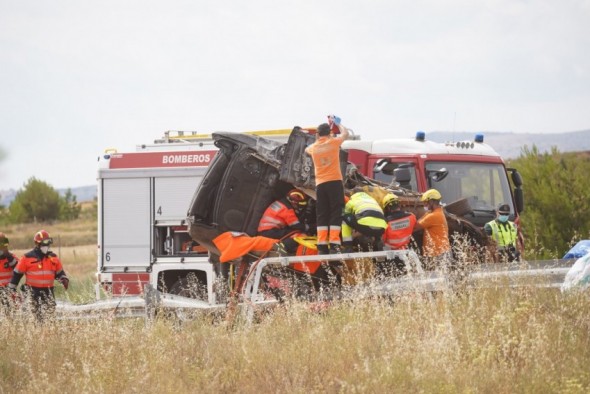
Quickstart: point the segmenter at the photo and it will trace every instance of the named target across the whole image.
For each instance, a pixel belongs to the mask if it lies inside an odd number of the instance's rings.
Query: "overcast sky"
[[[311,126],[324,122],[329,112],[341,116],[343,123],[365,139],[414,136],[415,131],[510,131],[520,133],[553,133],[590,129],[590,1],[446,0],[406,1],[384,0],[211,1],[85,0],[0,0],[0,145],[5,155],[0,164],[0,190],[20,188],[32,176],[58,188],[92,185],[96,182],[97,158],[107,147],[126,152],[162,136],[164,130],[188,130],[206,133],[217,130],[236,131],[290,128],[294,125]]]

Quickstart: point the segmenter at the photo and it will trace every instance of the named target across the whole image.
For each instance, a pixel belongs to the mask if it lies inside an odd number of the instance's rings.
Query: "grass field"
[[[224,320],[205,318],[180,323],[174,319],[159,318],[149,326],[141,319],[62,320],[39,325],[21,316],[12,319],[0,318],[0,393],[40,392],[49,393],[76,392],[152,392],[235,392],[254,393],[279,392],[380,393],[385,392],[414,393],[547,393],[588,393],[590,387],[590,294],[563,294],[554,289],[510,288],[500,286],[457,293],[441,293],[431,297],[414,294],[391,299],[368,299],[337,302],[319,314],[303,303],[289,302],[261,316],[253,326],[240,322],[230,325]],[[70,238],[87,239],[96,234],[96,225],[87,219],[79,223],[44,226],[55,238],[58,233],[63,245],[55,245],[73,282],[67,296],[61,289],[57,298],[73,300],[91,299],[96,260],[96,240],[72,246]],[[32,237],[38,227],[22,228],[23,238]],[[3,230],[11,236],[16,229]]]
[[[460,295],[440,294],[436,297],[408,296],[390,300],[368,300],[337,303],[322,313],[314,313],[304,304],[289,304],[263,316],[252,326],[238,324],[230,328],[225,322],[211,323],[208,318],[179,324],[162,319],[147,328],[141,320],[62,321],[39,326],[24,320],[0,321],[0,392],[188,392],[401,392],[434,392],[535,393],[539,392],[586,393],[590,388],[590,303],[587,294],[564,295],[554,290],[518,290],[501,288],[468,292]]]

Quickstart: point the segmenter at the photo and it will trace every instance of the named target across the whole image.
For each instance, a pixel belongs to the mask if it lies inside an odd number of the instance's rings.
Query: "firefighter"
[[[424,209],[427,211],[416,223],[416,229],[422,229],[424,232],[423,237],[422,254],[426,259],[425,264],[427,268],[432,269],[436,267],[447,267],[451,262],[451,248],[448,236],[448,224],[442,208],[441,201],[442,197],[439,191],[435,189],[428,189],[421,197],[421,201],[425,203]]]
[[[285,252],[289,254],[294,254],[298,245],[292,237],[305,235],[309,228],[302,219],[307,206],[308,206],[309,199],[305,193],[297,189],[292,189],[287,193],[285,197],[275,201],[264,211],[257,230],[259,236],[283,240],[282,243]]]
[[[416,222],[416,217],[413,213],[402,211],[400,207],[400,201],[398,196],[392,193],[388,193],[383,197],[382,204],[385,216],[388,225],[386,229],[383,238],[386,251],[387,250],[394,250],[407,249],[411,239]]]
[[[495,219],[485,224],[484,229],[487,235],[494,239],[496,246],[497,258],[507,262],[519,261],[520,257],[520,254],[516,247],[517,237],[517,229],[515,223],[509,220],[510,212],[510,206],[504,203],[499,205],[497,211],[497,215]]]
[[[340,148],[342,144],[348,137],[349,133],[347,128],[340,124],[340,119],[334,116],[334,121],[340,132],[339,136],[331,136],[331,126],[326,123],[320,124],[317,128],[316,141],[305,150],[311,157],[313,161],[317,196],[316,201],[318,248],[318,254],[340,253],[340,236],[344,198],[343,176],[340,167]]]
[[[26,281],[23,287],[26,296],[32,307],[32,311],[37,319],[41,321],[46,317],[52,315],[55,310],[56,305],[54,295],[54,281],[58,280],[64,287],[67,291],[69,285],[69,281],[63,269],[62,264],[57,255],[49,250],[53,241],[48,232],[44,230],[41,230],[34,235],[35,248],[24,255],[17,264],[14,270],[12,278],[8,286],[15,293],[21,277],[26,275]]]
[[[378,202],[368,194],[363,191],[357,190],[350,198],[344,207],[344,211],[342,227],[342,239],[345,251],[351,251],[353,240],[353,229],[365,236],[372,238],[372,247],[374,251],[379,251],[383,249],[383,244],[381,239],[387,227],[387,223],[382,209]]]
[[[6,310],[10,307],[11,295],[8,286],[12,277],[14,268],[18,261],[17,257],[9,251],[9,240],[4,233],[0,232],[0,310]]]
[[[387,223],[387,227],[383,236],[384,250],[403,250],[408,249],[408,246],[412,239],[412,235],[416,222],[416,216],[412,213],[401,210],[399,197],[392,193],[387,193],[382,200],[382,204]],[[406,273],[406,267],[404,261],[400,258],[396,256],[393,260],[382,262],[380,261],[376,262],[376,266],[377,274],[398,276]]]

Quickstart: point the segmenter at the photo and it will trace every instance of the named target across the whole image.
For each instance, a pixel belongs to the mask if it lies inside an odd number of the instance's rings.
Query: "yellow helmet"
[[[381,204],[383,208],[387,207],[388,205],[393,204],[399,202],[399,197],[396,195],[392,193],[387,193],[383,198]]]
[[[297,189],[292,189],[292,190],[288,192],[287,197],[288,201],[289,201],[293,204],[302,207],[307,205],[307,201],[308,199],[306,195],[301,191]]]
[[[439,200],[443,199],[439,191],[435,189],[430,189],[425,192],[424,192],[420,199],[423,203],[424,202],[431,200]]]

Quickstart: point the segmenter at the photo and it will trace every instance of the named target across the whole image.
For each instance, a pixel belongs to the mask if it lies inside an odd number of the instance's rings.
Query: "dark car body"
[[[287,144],[253,135],[226,132],[214,133],[213,138],[219,150],[196,191],[188,211],[190,236],[215,254],[219,254],[212,242],[217,235],[227,231],[243,232],[251,236],[256,236],[259,221],[264,211],[273,201],[285,196],[288,191],[294,187],[299,187],[314,196],[315,180],[311,157],[304,152],[305,148],[316,140],[314,136],[297,130],[290,134]],[[346,152],[341,152],[341,168],[346,169]]]

